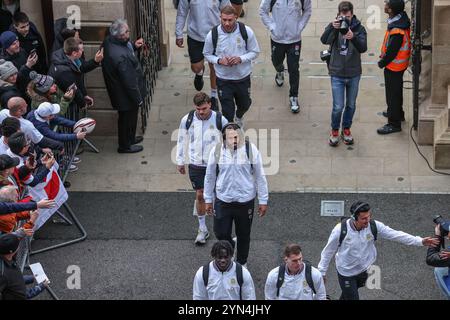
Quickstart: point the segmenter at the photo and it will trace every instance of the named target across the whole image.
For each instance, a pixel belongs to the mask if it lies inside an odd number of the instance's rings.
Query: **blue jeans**
[[[333,99],[332,122],[332,129],[337,130],[341,129],[341,119],[342,121],[342,128],[344,129],[351,128],[353,120],[354,115],[356,110],[356,100],[358,93],[361,76],[360,75],[351,78],[347,78],[332,76],[331,79],[332,91]]]

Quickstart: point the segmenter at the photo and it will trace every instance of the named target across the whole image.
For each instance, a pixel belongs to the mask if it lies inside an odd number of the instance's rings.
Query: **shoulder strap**
[[[270,7],[270,12],[272,12],[274,6],[277,0],[271,0]]]
[[[253,158],[252,149],[250,141],[248,137],[245,138],[246,149],[246,153],[248,158],[250,162],[251,168],[252,173],[253,173],[254,167],[253,162]]]
[[[240,300],[244,300],[242,298],[242,286],[244,282],[243,277],[243,268],[241,264],[237,263],[236,264],[236,273],[237,281],[239,285],[240,289]]]
[[[302,10],[302,15],[305,10],[304,9],[305,0],[301,0]]]
[[[208,284],[209,278],[209,269],[210,263],[209,263],[203,266],[203,273],[202,273],[204,285],[206,289]]]
[[[213,55],[216,55],[217,48],[218,42],[218,29],[220,26],[220,25],[213,28],[212,29],[212,34],[213,50]]]
[[[350,219],[346,217],[341,219],[341,231],[339,241],[339,246],[341,246],[343,241],[345,238],[347,234],[347,220],[349,220]]]
[[[189,113],[186,123],[186,130],[189,130],[193,122],[195,113],[195,110],[193,110]]]
[[[279,297],[280,289],[282,286],[284,282],[284,281],[286,266],[287,265],[283,264],[281,266],[280,264],[278,275],[276,287],[277,287],[277,297]]]
[[[245,42],[247,51],[248,49],[248,35],[245,24],[241,22],[238,21],[238,23],[240,31],[242,37]]]
[[[378,232],[375,220],[371,220],[370,223],[370,228],[375,241],[377,240],[377,236]]]
[[[305,260],[304,262],[305,264],[305,277],[309,287],[311,288],[314,294],[316,294],[316,292],[314,284],[312,277],[312,266],[310,262]]]
[[[222,131],[223,127],[222,118],[222,113],[218,111],[216,111],[216,126],[219,131]]]

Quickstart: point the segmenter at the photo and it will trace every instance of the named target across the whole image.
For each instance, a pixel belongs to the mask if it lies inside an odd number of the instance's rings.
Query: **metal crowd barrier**
[[[87,237],[87,233],[84,228],[67,202],[54,214],[59,216],[64,222],[65,225],[70,226],[75,225],[81,236],[75,239],[35,251],[31,251],[31,244],[33,239],[30,237],[23,238],[20,244],[16,257],[16,261],[22,272],[29,266],[30,257],[39,254],[78,243],[84,241]],[[72,141],[64,143],[64,153],[60,154],[56,153],[55,158],[59,165],[59,174],[63,183],[65,184],[70,173],[70,168],[75,158],[82,143],[83,142],[95,152],[99,154],[99,150],[91,143],[86,139],[82,141]],[[65,117],[74,121],[78,121],[80,119],[88,116],[86,109],[80,110],[76,107],[71,106],[68,111]],[[72,128],[55,128],[55,131],[62,133],[72,133]],[[47,291],[55,300],[59,300],[57,296],[50,287],[47,287]],[[22,199],[28,195],[27,188],[24,188],[18,199]],[[23,223],[19,223],[16,228],[22,227]],[[66,214],[62,213],[63,208],[66,212]]]

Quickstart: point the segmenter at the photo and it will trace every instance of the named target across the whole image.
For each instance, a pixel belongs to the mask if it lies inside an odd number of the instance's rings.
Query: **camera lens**
[[[445,222],[442,217],[443,216],[437,215],[439,216],[436,216],[433,220],[434,223],[439,225]]]

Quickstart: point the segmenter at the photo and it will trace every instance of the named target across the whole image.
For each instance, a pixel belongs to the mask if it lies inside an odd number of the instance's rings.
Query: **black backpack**
[[[345,217],[341,219],[341,231],[339,241],[339,246],[341,246],[343,241],[345,238],[347,234],[347,224],[346,222],[351,218]],[[375,220],[371,220],[370,223],[370,228],[375,241],[377,240],[377,236],[378,232]]]
[[[277,1],[278,0],[271,0],[270,7],[270,12],[272,12],[274,6]],[[305,0],[301,0],[302,8],[302,12],[304,12],[304,4]]]
[[[240,289],[240,300],[242,300],[242,286],[244,282],[243,277],[243,269],[242,265],[236,262],[235,261],[236,267],[236,275],[237,281],[239,285]],[[209,263],[204,266],[203,267],[203,272],[202,277],[203,275],[203,281],[206,289],[209,279],[209,271],[210,263]]]
[[[214,51],[213,49],[213,55],[216,55],[216,51],[218,42],[218,29],[220,26],[221,25],[214,27],[212,30],[212,39]],[[248,34],[244,23],[240,22],[238,22],[239,29],[242,37],[245,42],[246,46],[246,49],[248,49]]]
[[[195,112],[197,111],[193,110],[189,113],[186,123],[186,130],[189,130],[192,125],[194,118]],[[223,126],[222,121],[222,113],[218,112],[216,112],[216,126],[219,131],[222,131]]]
[[[308,286],[310,287],[314,294],[316,294],[314,283],[312,279],[312,266],[310,262],[305,260],[304,259],[305,269],[305,276]],[[286,266],[287,265],[284,264],[280,265],[279,270],[277,281],[277,297],[279,297],[280,289],[282,286],[284,282],[285,273],[286,269]]]

